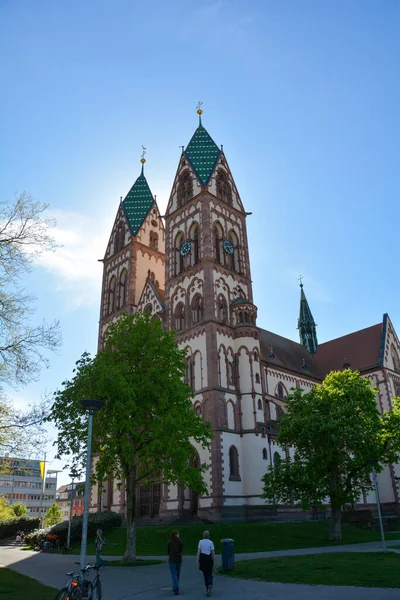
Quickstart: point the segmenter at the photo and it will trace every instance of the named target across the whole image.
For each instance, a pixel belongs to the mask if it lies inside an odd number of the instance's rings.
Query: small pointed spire
[[[199,126],[202,126],[201,116],[203,112],[201,108],[201,107],[203,103],[199,101],[197,107],[197,113],[199,116]]]
[[[303,289],[302,276],[299,277],[301,291],[300,298],[300,312],[298,322],[298,326],[301,344],[306,347],[309,352],[313,354],[317,351],[318,343],[316,331],[316,325]]]
[[[142,153],[140,161],[142,164],[142,168],[141,173],[143,176],[144,172],[144,165],[146,161],[145,156],[147,150],[142,144]]]

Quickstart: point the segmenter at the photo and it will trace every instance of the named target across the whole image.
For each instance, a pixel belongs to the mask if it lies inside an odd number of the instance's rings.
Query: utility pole
[[[41,525],[41,529],[43,529],[44,523],[44,517],[42,511],[43,501],[43,497],[45,488],[46,470],[46,452],[44,455],[43,467],[42,480],[43,478],[41,490],[40,505]]]

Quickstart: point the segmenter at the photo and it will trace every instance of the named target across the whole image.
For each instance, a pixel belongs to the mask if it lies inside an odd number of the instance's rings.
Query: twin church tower
[[[284,410],[286,396],[291,387],[301,387],[306,391],[324,378],[324,370],[316,361],[318,346],[314,321],[301,284],[300,314],[298,324],[301,343],[297,343],[257,327],[257,308],[254,304],[246,226],[246,212],[222,148],[218,147],[202,124],[201,112],[198,108],[199,124],[186,148],[182,151],[165,215],[162,217],[144,174],[144,156],[141,174],[120,204],[105,254],[100,316],[99,347],[108,324],[123,313],[148,312],[162,319],[166,328],[175,330],[178,344],[187,351],[186,379],[194,391],[193,409],[211,424],[213,436],[210,451],[197,446],[195,463],[210,465],[206,475],[208,496],[200,496],[188,488],[159,484],[140,488],[137,493],[138,513],[143,520],[170,521],[191,516],[211,520],[263,516],[267,508],[260,498],[262,476],[267,468],[286,454],[276,446],[277,422]],[[101,487],[92,488],[91,510],[108,509],[125,512],[125,489],[111,478]]]

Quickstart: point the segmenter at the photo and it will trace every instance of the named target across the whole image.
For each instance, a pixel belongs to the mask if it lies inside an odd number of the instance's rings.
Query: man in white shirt
[[[215,550],[213,542],[209,539],[210,537],[209,531],[204,531],[203,535],[203,539],[200,540],[198,545],[197,562],[198,567],[203,573],[206,590],[206,595],[210,597],[213,583],[213,572],[214,566]]]

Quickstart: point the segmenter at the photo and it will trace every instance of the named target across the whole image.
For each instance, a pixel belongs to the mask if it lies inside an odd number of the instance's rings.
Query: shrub
[[[37,528],[40,524],[40,518],[34,517],[22,517],[20,518],[12,518],[8,519],[0,520],[0,539],[3,539],[16,536],[17,532],[22,531],[26,533],[31,531]]]
[[[102,512],[98,513],[89,513],[88,530],[88,537],[94,537],[97,529],[100,528],[104,531],[121,526],[122,520],[122,516],[113,512]],[[68,520],[48,528],[35,531],[26,537],[27,543],[32,546],[37,546],[49,535],[56,534],[62,546],[67,539],[68,535]],[[82,532],[83,516],[75,517],[71,520],[71,542],[79,542],[82,537]]]

